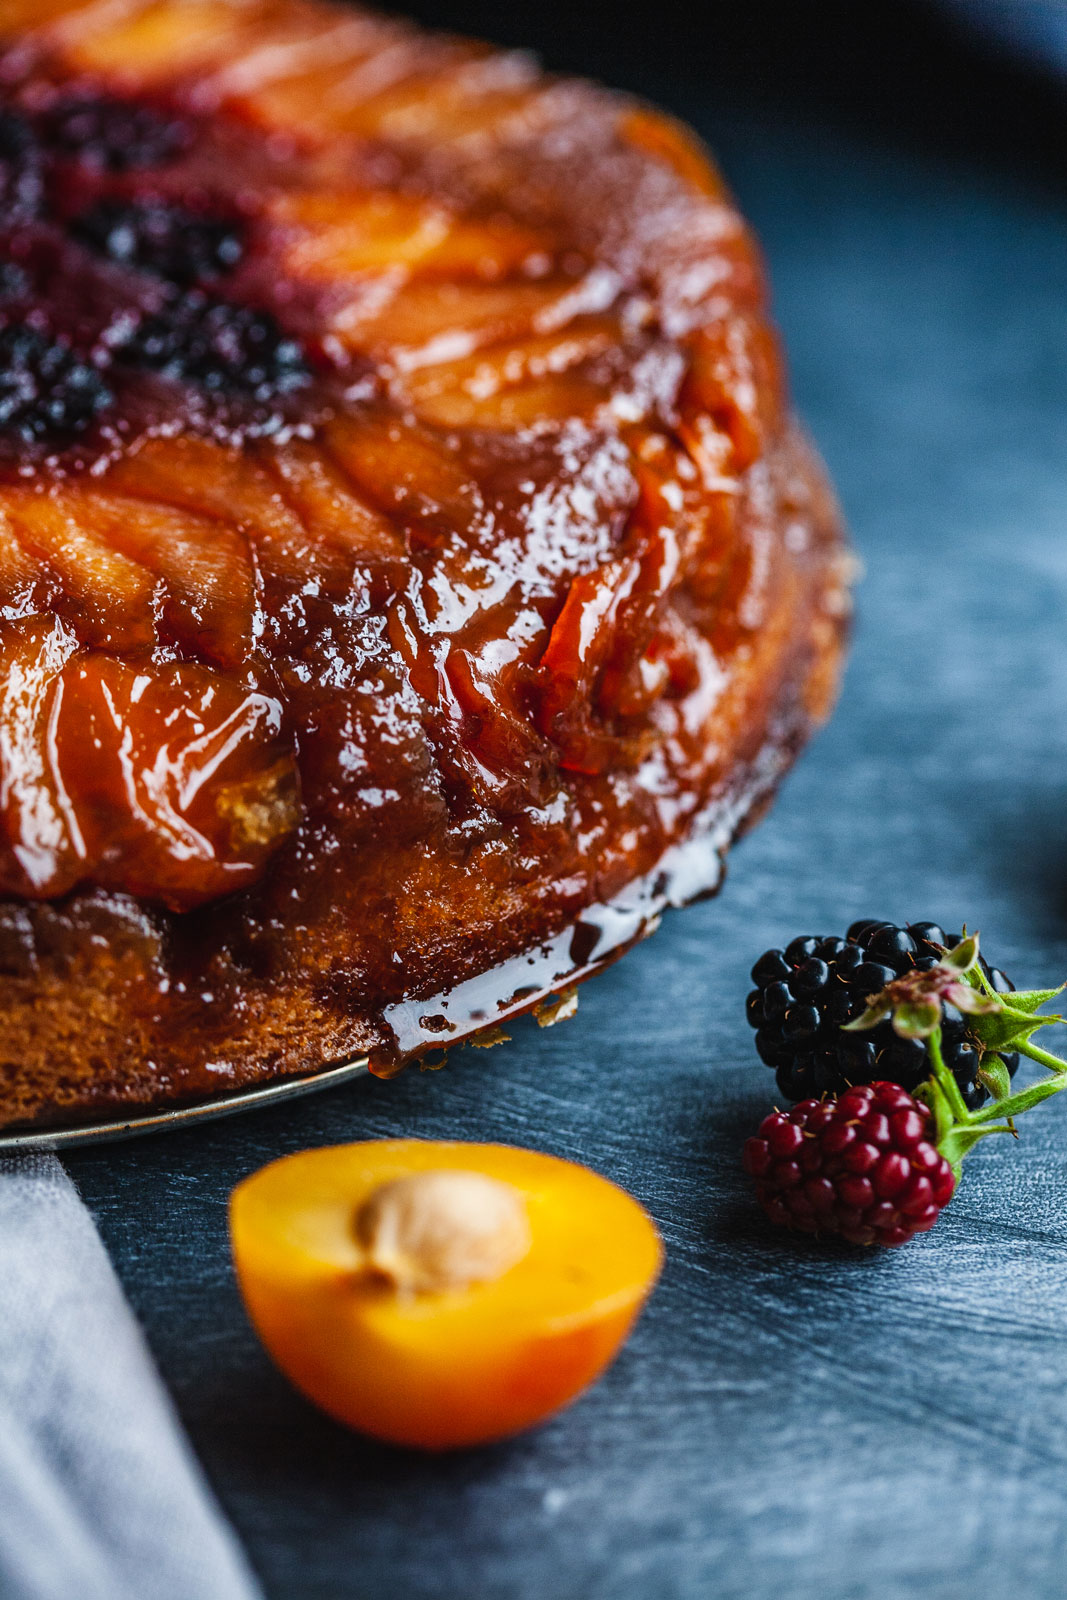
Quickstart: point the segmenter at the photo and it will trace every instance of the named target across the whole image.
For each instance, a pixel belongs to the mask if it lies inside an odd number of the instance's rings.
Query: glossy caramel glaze
[[[832,697],[847,602],[836,513],[817,464],[790,421],[756,248],[700,148],[670,120],[591,85],[543,78],[527,58],[305,0],[0,0],[0,897],[0,1118],[65,1122],[200,1096],[364,1052],[386,1073],[406,1054],[495,1022],[647,930],[647,918],[596,946],[621,897],[649,909],[672,897],[663,863],[688,839],[707,838],[710,858],[756,810]]]

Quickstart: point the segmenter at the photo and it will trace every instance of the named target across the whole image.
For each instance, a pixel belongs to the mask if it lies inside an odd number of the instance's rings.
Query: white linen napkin
[[[233,1534],[222,1518],[184,1436],[88,1211],[55,1156],[0,1158],[0,1595],[5,1600],[257,1600],[259,1592]]]

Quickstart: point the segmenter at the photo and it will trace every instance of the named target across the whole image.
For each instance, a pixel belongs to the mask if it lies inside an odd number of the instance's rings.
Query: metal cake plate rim
[[[72,1127],[29,1128],[0,1134],[0,1155],[55,1151],[139,1137],[215,1120],[246,1111],[265,1107],[337,1086],[369,1072],[369,1059],[361,1055],[311,1074],[221,1095],[191,1105],[103,1122]]]
[[[449,1034],[412,1032],[411,1023],[430,1004],[440,1004],[444,1012],[473,985],[477,989],[504,970],[497,967],[453,988],[445,996],[400,1002],[384,1013],[403,1061],[414,1058],[420,1048],[448,1048],[535,1008],[539,1001],[574,986],[607,967],[657,928],[663,911],[716,891],[722,880],[722,847],[736,828],[736,813],[748,808],[735,800],[733,808],[725,808],[711,828],[695,828],[688,838],[669,848],[652,871],[631,885],[621,901],[596,904],[554,938],[525,952],[526,962],[546,969],[525,974],[528,981],[494,1011],[486,1010],[475,1027],[449,1028],[446,1015],[440,1016]],[[71,1126],[31,1127],[0,1132],[0,1155],[57,1151],[124,1140],[178,1129],[277,1104],[334,1087],[371,1072],[369,1056],[354,1054],[317,1071],[222,1094],[189,1105]],[[593,924],[597,937],[587,959],[576,964],[571,939],[593,911],[610,919]],[[749,798],[774,780],[773,770],[750,787]]]

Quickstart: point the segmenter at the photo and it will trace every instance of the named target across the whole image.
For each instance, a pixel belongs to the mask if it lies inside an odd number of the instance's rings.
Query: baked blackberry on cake
[[[543,77],[529,59],[316,0],[0,0],[0,1120],[44,1125],[181,1102],[365,1053],[383,1074],[412,1054],[486,1029],[591,971],[652,926],[660,905],[715,886],[720,851],[761,806],[833,693],[846,608],[837,514],[818,465],[790,418],[755,245],[698,144],[666,117],[591,85]]]

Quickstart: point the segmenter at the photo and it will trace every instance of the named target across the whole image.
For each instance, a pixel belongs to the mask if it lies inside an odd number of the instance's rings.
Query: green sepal
[[[934,1116],[936,1145],[939,1152],[950,1164],[957,1186],[960,1180],[963,1158],[978,1140],[990,1133],[1011,1130],[1004,1126],[980,1127],[972,1125],[965,1109],[961,1108],[966,1121],[961,1121],[951,1101],[959,1099],[958,1086],[948,1081],[947,1070],[941,1062],[940,1069],[935,1062],[933,1075],[916,1091],[916,1097],[929,1107]]]
[[[853,1032],[869,1031],[891,1015],[891,1005],[885,1004],[870,1005],[860,1016],[847,1023],[841,1025],[841,1031]]]
[[[1009,1004],[1004,1002],[998,1012],[973,1015],[968,1018],[968,1030],[978,1041],[983,1051],[1007,1055],[1019,1049],[1037,1030],[1064,1020],[1055,1015],[1039,1016],[1015,1007],[1013,995]]]
[[[1009,1133],[1017,1137],[1015,1129],[1005,1122],[994,1125],[975,1126],[971,1125],[954,1125],[938,1142],[939,1151],[949,1163],[958,1185],[960,1179],[963,1159],[973,1146],[980,1140],[988,1135],[996,1133]]]
[[[996,1117],[1012,1118],[1021,1114],[1067,1087],[1067,1070],[1063,1070],[1020,1091],[1014,1092],[1004,1100],[991,1103],[970,1114],[970,1124],[985,1123]]]
[[[1042,1006],[1063,992],[1067,985],[1062,985],[1053,989],[1029,990],[1024,991],[1016,990],[1000,997],[1004,1003],[1014,1011],[1022,1011],[1032,1015]],[[1045,1020],[1050,1021],[1063,1021],[1061,1017],[1049,1015]]]
[[[1032,1014],[1067,989],[1067,983],[1051,989],[1012,990],[1005,994],[998,994],[993,988],[981,967],[976,965],[965,975],[972,986],[981,990],[988,996],[999,1000],[1013,1010]],[[1050,1016],[1048,1021],[1058,1021],[1064,1019]]]
[[[1002,1009],[1002,1003],[999,997],[986,994],[975,986],[961,979],[956,979],[943,989],[940,996],[943,1000],[954,1005],[962,1012],[968,1015],[994,1014]]]
[[[1000,1055],[990,1053],[982,1056],[977,1075],[978,1080],[987,1090],[994,1101],[1004,1100],[1011,1092],[1011,1078],[1006,1065]]]
[[[925,1039],[939,1026],[941,1019],[941,1006],[936,1000],[899,1004],[892,1013],[892,1027],[899,1037],[914,1039]]]
[[[979,938],[978,933],[965,937],[953,948],[944,952],[939,959],[942,966],[960,975],[968,973],[977,965],[979,950]]]

